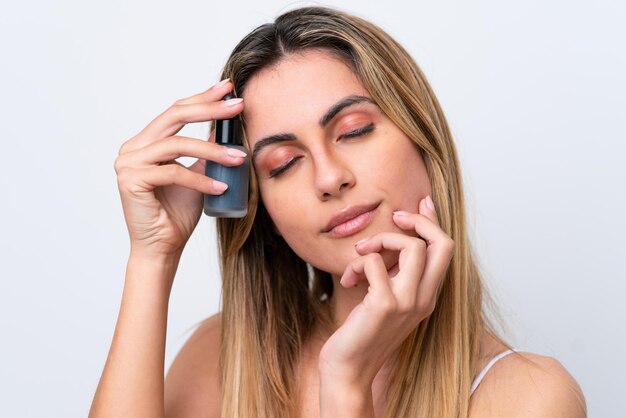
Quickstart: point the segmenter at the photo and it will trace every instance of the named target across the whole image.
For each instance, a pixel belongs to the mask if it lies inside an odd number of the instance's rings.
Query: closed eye
[[[371,123],[367,125],[347,133],[343,134],[339,136],[339,139],[347,139],[362,136],[374,131],[374,125],[375,124]]]
[[[281,174],[292,166],[298,159],[302,158],[301,156],[297,156],[288,161],[280,166],[274,169],[273,169],[269,172],[269,176],[270,178],[279,176]]]
[[[375,127],[373,123],[367,125],[346,133],[339,136],[339,139],[348,139],[363,136],[368,134],[374,131]],[[274,169],[269,172],[269,177],[272,178],[279,176],[286,171],[298,161],[303,156],[298,156],[291,159],[280,166]]]

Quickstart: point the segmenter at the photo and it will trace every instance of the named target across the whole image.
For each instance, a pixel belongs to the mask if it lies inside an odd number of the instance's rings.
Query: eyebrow
[[[371,97],[356,95],[351,95],[342,99],[329,108],[326,112],[320,119],[318,123],[322,128],[326,127],[335,116],[345,108],[353,105],[362,103],[364,102],[377,105]],[[263,148],[272,144],[288,141],[293,141],[297,140],[296,135],[289,133],[282,133],[268,136],[261,139],[254,146],[252,154],[252,160],[255,161],[258,154]]]

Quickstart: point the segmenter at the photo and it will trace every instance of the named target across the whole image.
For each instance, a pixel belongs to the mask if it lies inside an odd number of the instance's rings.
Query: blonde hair
[[[496,335],[482,311],[483,286],[467,234],[463,191],[457,153],[443,112],[424,75],[409,54],[385,32],[366,20],[327,8],[307,7],[287,12],[271,23],[256,28],[236,46],[225,66],[222,76],[232,78],[237,96],[241,96],[249,80],[262,69],[275,64],[288,55],[311,49],[320,49],[334,54],[350,66],[383,112],[416,144],[424,159],[442,229],[455,241],[456,250],[441,288],[435,310],[403,341],[389,386],[385,417],[468,417],[470,387],[480,352],[480,343],[484,330]],[[295,254],[282,238],[274,232],[271,221],[260,199],[256,179],[252,172],[248,215],[241,219],[218,219],[217,224],[223,282],[222,344],[220,357],[223,398],[223,417],[289,417],[298,415],[296,368],[301,347],[310,335],[314,325],[328,320],[321,300],[331,297],[333,284],[328,273],[312,268]]]

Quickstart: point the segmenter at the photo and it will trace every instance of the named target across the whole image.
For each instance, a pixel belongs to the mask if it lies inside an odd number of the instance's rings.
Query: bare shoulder
[[[219,417],[221,413],[221,397],[219,359],[221,324],[221,314],[217,314],[205,320],[200,324],[182,348],[173,362],[167,374],[165,381],[165,407],[166,417]]]
[[[505,416],[513,418],[547,417],[556,418],[583,418],[587,416],[584,396],[577,382],[559,361],[551,357],[543,356],[530,353],[515,353],[498,361],[489,371],[471,398],[469,417],[500,417]]]

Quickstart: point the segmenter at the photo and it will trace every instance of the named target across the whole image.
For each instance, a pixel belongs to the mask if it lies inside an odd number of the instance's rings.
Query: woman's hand
[[[121,146],[115,165],[124,214],[131,241],[131,253],[152,256],[166,256],[180,255],[186,243],[198,222],[202,212],[203,194],[222,194],[226,188],[225,184],[204,175],[205,160],[211,160],[227,166],[241,165],[245,158],[232,153],[237,152],[214,142],[214,136],[208,141],[174,135],[187,123],[232,118],[243,110],[242,99],[221,100],[233,88],[232,83],[226,79],[206,91],[185,99],[177,101],[139,133]],[[174,160],[182,156],[198,157],[197,161],[188,168]]]
[[[342,385],[357,387],[364,391],[371,391],[371,385],[377,373],[406,337],[434,310],[438,291],[454,253],[455,243],[439,226],[438,218],[432,200],[428,197],[419,202],[418,213],[395,212],[392,219],[401,229],[416,231],[419,238],[397,233],[380,233],[356,244],[356,250],[361,255],[348,265],[341,279],[341,285],[347,289],[365,279],[369,284],[368,292],[361,303],[357,305],[336,332],[327,341],[320,352],[320,370],[322,382],[326,378],[334,380],[333,386]],[[398,264],[388,271],[380,254],[383,249],[399,252]]]

